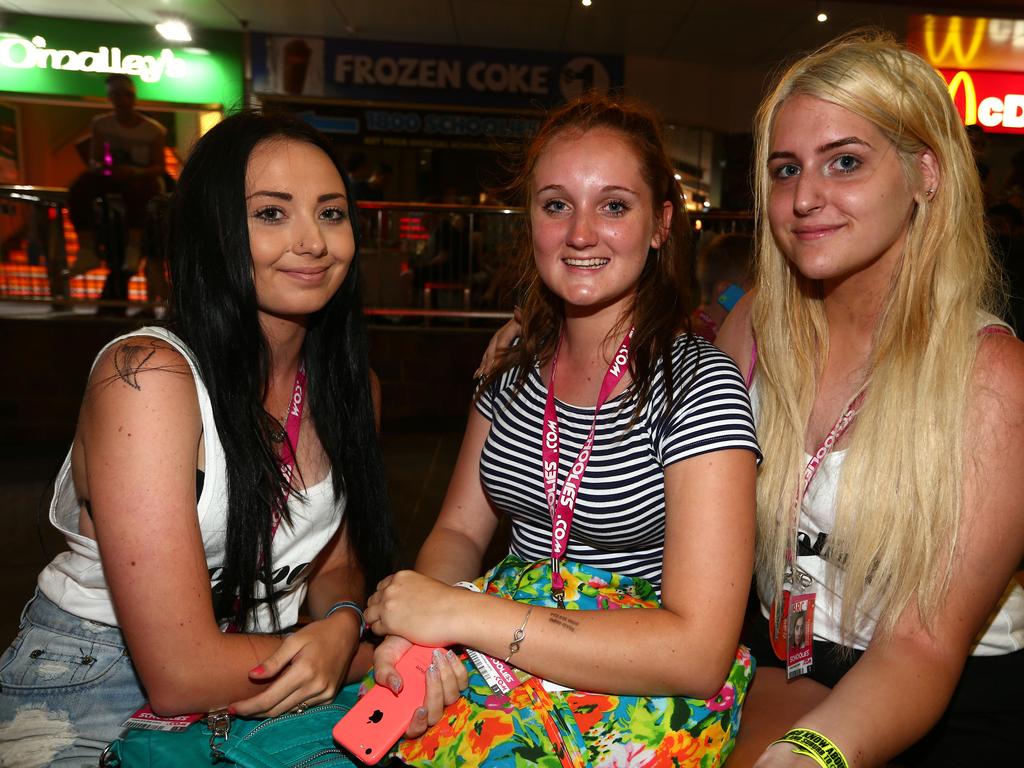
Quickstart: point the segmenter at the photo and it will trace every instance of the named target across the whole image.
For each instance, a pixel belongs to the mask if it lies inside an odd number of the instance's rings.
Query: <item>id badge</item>
[[[520,675],[526,674],[499,659],[494,658],[473,649],[467,649],[467,654],[488,685],[496,695],[506,695],[514,688],[521,684],[525,678]]]
[[[769,610],[769,636],[773,652],[779,661],[785,662],[789,659],[790,608],[795,592],[802,592],[812,586],[814,580],[808,573],[798,566],[794,567],[787,565],[784,575],[783,589],[781,600],[773,602]],[[802,593],[799,597],[806,597]]]
[[[786,662],[787,680],[809,672],[813,665],[813,620],[815,593],[793,594],[788,596],[786,636]]]

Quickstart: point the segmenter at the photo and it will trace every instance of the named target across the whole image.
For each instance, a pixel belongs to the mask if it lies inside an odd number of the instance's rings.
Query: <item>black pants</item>
[[[928,734],[903,754],[891,761],[891,765],[936,768],[982,768],[1020,765],[1024,751],[1024,649],[1014,653],[998,656],[972,656],[967,659],[961,677],[943,716]],[[863,653],[828,642],[814,640],[814,666],[808,677],[831,688],[852,668]],[[768,623],[758,612],[755,616],[748,613],[743,642],[749,646],[759,667],[784,667],[771,648]],[[908,697],[915,696],[915,691],[906,691]]]
[[[87,171],[79,176],[71,186],[68,193],[68,205],[69,215],[76,232],[87,232],[97,229],[92,206],[95,197],[113,193],[121,193],[124,199],[125,217],[125,226],[129,229],[142,229],[146,219],[146,204],[161,191],[159,179],[149,174],[139,176],[116,178],[104,176],[99,171]]]

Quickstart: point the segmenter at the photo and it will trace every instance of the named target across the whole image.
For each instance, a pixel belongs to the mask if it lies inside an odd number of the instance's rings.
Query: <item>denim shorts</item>
[[[0,766],[24,768],[52,765],[66,768],[84,766],[96,767],[103,748],[122,733],[122,723],[147,700],[118,628],[82,619],[63,610],[38,591],[25,607],[16,639],[0,658]]]

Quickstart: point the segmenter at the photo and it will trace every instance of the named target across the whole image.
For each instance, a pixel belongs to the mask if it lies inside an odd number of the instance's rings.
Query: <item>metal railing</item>
[[[422,203],[366,202],[359,204],[363,294],[368,315],[385,317],[418,316],[429,318],[437,316],[454,317],[466,320],[508,318],[513,304],[514,277],[510,265],[522,209],[496,206],[472,206]]]
[[[368,315],[381,318],[420,317],[428,323],[435,317],[488,321],[507,318],[514,303],[515,271],[513,254],[524,210],[512,207],[386,202],[367,202],[359,204],[359,230],[364,303]],[[127,283],[127,300],[103,298],[110,271],[103,267],[69,279],[64,271],[77,261],[77,239],[66,212],[67,189],[16,185],[0,185],[0,299],[46,302],[62,307],[95,306],[124,310],[129,307],[154,310],[163,304],[163,264],[149,257],[141,274],[132,275]],[[690,214],[697,238],[718,232],[753,231],[751,215],[709,212]]]

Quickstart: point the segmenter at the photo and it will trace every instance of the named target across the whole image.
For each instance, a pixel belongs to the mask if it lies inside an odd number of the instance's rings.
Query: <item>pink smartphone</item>
[[[416,708],[423,705],[426,684],[425,677],[428,666],[432,663],[432,653],[436,648],[414,645],[405,652],[395,667],[403,682],[402,690],[397,695],[385,685],[376,685],[351,708],[337,723],[332,732],[334,739],[363,763],[374,765],[387,754],[390,749],[406,731]]]

